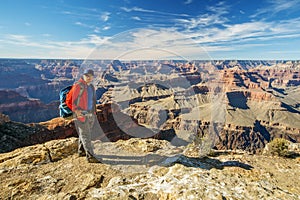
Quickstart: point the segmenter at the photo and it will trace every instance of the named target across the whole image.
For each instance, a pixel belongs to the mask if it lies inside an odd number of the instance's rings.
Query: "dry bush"
[[[268,152],[272,155],[284,157],[288,157],[290,156],[290,152],[288,150],[289,145],[289,141],[286,140],[282,138],[275,138],[275,139],[271,141],[268,145]]]

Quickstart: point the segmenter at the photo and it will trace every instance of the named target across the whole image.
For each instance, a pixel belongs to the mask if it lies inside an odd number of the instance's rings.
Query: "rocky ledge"
[[[136,139],[122,140],[112,143],[98,142],[94,144],[99,154],[104,146],[114,157],[104,157],[103,163],[88,163],[84,157],[79,157],[75,154],[77,146],[77,138],[70,138],[61,140],[55,140],[42,144],[21,148],[12,152],[0,154],[0,195],[1,199],[114,199],[221,199],[284,199],[295,200],[300,198],[300,161],[299,157],[291,159],[261,155],[250,155],[244,152],[236,152],[217,154],[213,157],[194,157],[186,151],[182,152],[166,141],[153,139]],[[153,162],[143,159],[138,162],[134,162],[139,156],[161,158]],[[126,153],[127,157],[122,161],[120,155]],[[177,155],[171,156],[171,152]],[[119,155],[115,154],[116,149]]]

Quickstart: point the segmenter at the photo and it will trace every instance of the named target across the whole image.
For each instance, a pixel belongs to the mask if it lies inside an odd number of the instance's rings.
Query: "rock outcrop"
[[[0,125],[4,124],[5,123],[10,121],[9,117],[8,116],[1,113],[0,114]]]
[[[235,152],[219,154],[214,157],[207,157],[199,158],[185,155],[177,152],[174,156],[168,155],[173,147],[168,142],[151,139],[139,139],[121,140],[116,143],[95,143],[100,150],[102,146],[108,148],[106,152],[110,157],[104,157],[103,163],[88,163],[84,157],[79,157],[75,154],[78,144],[76,137],[67,139],[50,141],[44,144],[21,148],[9,153],[0,154],[0,196],[4,199],[143,199],[147,200],[158,199],[172,200],[179,199],[285,199],[295,200],[300,199],[299,158],[291,159],[258,155],[250,155],[243,152]],[[146,155],[142,160],[141,154]],[[123,160],[121,154],[126,155]]]
[[[74,125],[71,121],[67,122],[61,118],[56,118],[52,120],[42,123],[38,124],[38,123],[27,124],[11,121],[5,117],[0,126],[0,153],[8,152],[21,147],[44,143],[45,142],[56,139],[60,139],[77,136],[77,133]]]

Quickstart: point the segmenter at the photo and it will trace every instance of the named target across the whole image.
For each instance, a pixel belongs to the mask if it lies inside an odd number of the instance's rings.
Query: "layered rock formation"
[[[79,64],[75,61],[43,60],[36,60],[32,59],[28,60],[24,59],[0,59],[0,64],[1,68],[0,75],[0,104],[1,102],[0,112],[7,114],[12,120],[25,123],[46,121],[58,116],[58,107],[59,91],[67,85],[72,84],[78,74]]]
[[[137,120],[139,124],[153,130],[173,130],[178,137],[189,143],[196,137],[207,137],[213,147],[219,149],[241,149],[255,152],[263,147],[271,140],[276,137],[283,137],[294,142],[299,142],[300,130],[299,89],[297,84],[291,86],[287,80],[297,83],[300,79],[298,74],[299,62],[293,62],[279,65],[275,62],[241,62],[232,62],[228,63],[219,61],[218,63],[201,62],[189,63],[180,62],[172,63],[149,63],[139,67],[135,64],[128,63],[126,68],[118,68],[118,72],[112,70],[104,72],[115,78],[113,81],[104,77],[104,85],[109,88],[102,98],[102,102],[106,103],[113,102],[119,106],[122,112]],[[254,63],[256,67],[252,68]]]
[[[14,121],[21,121],[25,123],[33,122],[38,121],[45,121],[50,119],[58,115],[58,103],[54,102],[47,104],[44,103],[38,99],[30,99],[26,97],[22,96],[17,92],[13,91],[0,91],[0,113],[6,114],[7,115]]]
[[[294,142],[299,142],[300,126],[299,115],[300,111],[299,68],[299,62],[273,61],[195,61],[191,62],[179,61],[145,61],[141,62],[99,61],[71,61],[49,60],[1,60],[4,69],[0,76],[21,75],[13,90],[1,91],[1,111],[9,116],[14,121],[21,120],[25,122],[48,120],[58,116],[57,101],[47,105],[42,99],[42,95],[51,102],[54,94],[58,99],[58,90],[66,84],[69,84],[77,78],[81,69],[86,66],[93,67],[97,73],[97,94],[101,96],[99,110],[105,110],[98,113],[101,128],[113,141],[135,137],[148,138],[146,137],[166,138],[170,141],[176,138],[174,143],[191,143],[195,138],[202,137],[209,141],[212,148],[225,149],[242,149],[254,152],[264,147],[267,142],[276,137],[283,137]],[[32,74],[33,83],[29,82],[28,74],[24,80],[26,69]]]

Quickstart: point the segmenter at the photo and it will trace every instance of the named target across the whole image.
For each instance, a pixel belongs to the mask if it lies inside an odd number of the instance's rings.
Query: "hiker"
[[[94,76],[94,71],[90,69],[85,69],[83,75],[73,86],[68,95],[66,99],[66,103],[68,107],[72,110],[76,118],[75,123],[77,131],[79,136],[78,151],[79,156],[86,156],[88,162],[95,163],[101,160],[94,158],[94,153],[91,141],[92,139],[92,135],[95,131],[94,130],[94,124],[97,120],[96,113],[96,100],[95,89],[92,83]]]

